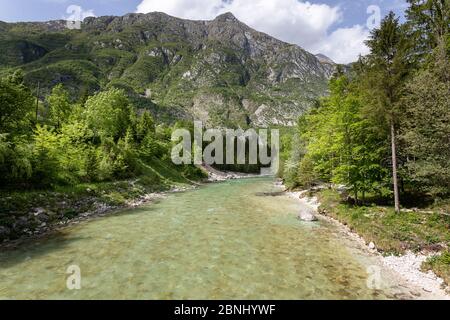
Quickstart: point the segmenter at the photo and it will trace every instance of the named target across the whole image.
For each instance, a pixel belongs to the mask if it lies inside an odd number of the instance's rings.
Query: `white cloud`
[[[341,28],[331,32],[332,26],[342,20],[343,14],[339,6],[332,6],[325,4],[317,4],[299,0],[165,0],[142,0],[136,11],[146,13],[156,11],[164,12],[170,15],[188,19],[201,20],[214,19],[218,15],[230,11],[240,20],[259,31],[267,33],[281,40],[299,45],[313,53],[324,53],[338,63],[347,63],[355,61],[359,54],[367,54],[367,48],[364,43],[369,31],[364,27],[357,25],[351,28]]]
[[[368,29],[360,25],[356,25],[350,28],[340,28],[333,32],[325,38],[325,41],[321,41],[312,46],[311,50],[315,52],[319,52],[324,54],[331,58],[338,63],[348,63],[356,61],[359,55],[365,55],[369,53],[369,49],[363,42],[368,39],[370,32]]]

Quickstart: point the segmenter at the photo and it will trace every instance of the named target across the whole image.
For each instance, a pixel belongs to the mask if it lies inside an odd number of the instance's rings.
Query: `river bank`
[[[372,244],[361,237],[350,228],[328,214],[323,215],[322,209],[323,204],[318,197],[308,197],[307,192],[293,192],[287,194],[303,205],[322,211],[318,218],[337,224],[339,231],[339,239],[345,238],[345,244],[354,243],[364,249],[366,253],[378,261],[377,265],[383,266],[383,270],[387,270],[391,273],[395,274],[394,278],[399,278],[398,282],[409,288],[415,287],[414,292],[418,297],[428,299],[449,299],[448,295],[440,288],[443,281],[430,272],[425,273],[420,270],[421,264],[427,257],[423,255],[406,254],[399,257],[393,256],[384,256],[381,251],[377,250],[375,243]],[[70,226],[77,228],[82,226],[74,227],[84,221],[100,217],[116,219],[115,213],[120,213],[127,208],[137,208],[136,210],[146,210],[145,204],[158,201],[171,193],[178,193],[198,187],[201,184],[191,184],[193,185],[175,186],[163,191],[144,193],[138,196],[127,191],[128,196],[122,193],[122,197],[129,198],[124,204],[114,206],[110,204],[97,205],[96,210],[88,211],[71,219],[66,219],[53,224],[48,224],[38,233],[22,237],[18,240],[5,242],[1,247],[14,249],[29,240],[47,241],[47,236],[52,235],[58,236],[58,232]],[[248,197],[257,204],[262,201],[271,208],[280,206],[270,192],[257,192],[253,188]],[[211,190],[219,188],[223,185],[225,189],[228,184],[219,183],[211,185]],[[174,211],[174,219],[179,215],[178,206],[167,207]],[[206,209],[208,217],[214,217],[214,209]],[[103,194],[98,190],[88,190],[88,194]],[[409,296],[400,295],[399,299],[412,299],[415,295]],[[107,224],[103,219],[95,219],[94,224],[98,223]],[[230,179],[244,178],[248,175],[238,175]],[[118,185],[113,188],[109,186],[110,190],[118,191]],[[235,204],[231,201],[230,208],[235,208]],[[102,236],[111,239],[107,232]],[[129,187],[133,185],[133,181],[128,181]],[[241,182],[237,182],[236,189],[240,186]],[[277,213],[275,219],[281,219]],[[223,200],[223,195],[216,196]],[[124,237],[122,241],[130,241]],[[123,181],[119,184],[124,188]],[[229,187],[229,193],[234,189]],[[288,207],[286,210],[282,212],[289,212]],[[39,212],[43,215],[48,213]],[[259,208],[258,212],[263,212]],[[193,221],[193,226],[197,222]],[[134,185],[136,189],[136,181]],[[182,195],[183,197],[189,194]]]
[[[302,191],[294,192],[286,191],[289,196],[299,201],[302,206],[306,206],[315,210],[319,219],[329,221],[337,225],[342,231],[343,235],[354,240],[369,254],[377,257],[381,265],[389,269],[408,284],[414,287],[419,288],[425,293],[436,299],[450,299],[450,291],[448,286],[443,279],[439,277],[431,270],[425,270],[424,266],[432,257],[436,257],[440,253],[432,250],[423,250],[416,252],[406,249],[404,251],[393,254],[377,247],[377,243],[362,236],[355,230],[355,225],[343,219],[336,212],[337,201],[331,205],[329,199],[325,205],[322,203],[323,195],[319,192],[314,195],[307,191]],[[284,187],[280,182],[279,187]],[[389,239],[384,240],[389,242]]]
[[[2,210],[0,214],[0,247],[7,248],[13,248],[28,240],[44,237],[61,229],[93,218],[106,216],[122,210],[138,207],[161,199],[172,193],[176,193],[194,189],[204,184],[244,178],[258,177],[258,175],[230,172],[223,172],[208,166],[201,166],[207,178],[197,181],[189,181],[189,183],[171,183],[165,184],[148,182],[145,178],[107,183],[82,185],[62,190],[3,193],[0,199],[0,206]]]
[[[208,182],[218,182],[230,180],[241,179],[250,178],[261,177],[261,175],[257,174],[252,174],[233,172],[225,171],[221,171],[216,169],[209,165],[205,164],[201,166],[203,170],[207,172],[208,174]]]
[[[87,186],[79,186],[70,190],[19,192],[2,195],[1,199],[3,211],[10,210],[0,215],[0,247],[7,248],[14,248],[19,246],[24,242],[44,237],[70,226],[78,224],[84,221],[113,214],[124,209],[135,208],[163,198],[170,194],[197,188],[200,183],[170,185],[158,184],[149,184],[139,180],[128,180],[110,183],[94,184]]]
[[[346,300],[361,299],[374,300],[427,298],[427,293],[412,291],[405,283],[397,281],[387,272],[375,287],[368,285],[368,268],[379,265],[376,259],[357,249],[356,242],[341,234],[340,229],[328,222],[313,224],[300,222],[297,218],[298,202],[281,193],[275,192],[272,178],[234,180],[223,183],[212,183],[191,192],[181,192],[154,203],[123,211],[66,228],[48,237],[31,241],[14,250],[0,250],[0,276],[3,280],[0,290],[0,299],[176,299],[201,300],[205,299],[284,300]],[[67,271],[70,266],[79,266],[82,278],[82,290],[68,290],[66,286]]]

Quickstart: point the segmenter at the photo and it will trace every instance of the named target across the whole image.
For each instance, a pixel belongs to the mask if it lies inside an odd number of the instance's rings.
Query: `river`
[[[284,195],[273,196],[262,193],[279,191],[270,178],[254,178],[206,185],[196,190],[171,195],[154,203],[105,217],[98,218],[68,227],[46,238],[28,242],[16,249],[0,253],[0,299],[390,299],[407,297],[406,288],[377,266],[378,260],[362,251],[354,241],[345,237],[339,227],[330,222],[307,223],[297,220],[300,203]],[[78,266],[80,271],[81,290],[68,290],[66,283],[68,266]],[[370,276],[378,288],[368,286]]]

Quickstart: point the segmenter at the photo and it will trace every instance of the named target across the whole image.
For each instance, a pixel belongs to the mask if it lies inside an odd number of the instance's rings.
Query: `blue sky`
[[[175,16],[193,19],[213,19],[216,15],[228,11],[233,12],[237,18],[258,30],[262,31],[288,42],[297,44],[314,53],[323,53],[329,56],[337,62],[347,63],[356,59],[358,55],[367,53],[367,49],[363,43],[366,38],[371,27],[367,24],[370,14],[366,13],[369,6],[374,5],[379,7],[382,15],[392,10],[402,17],[405,7],[406,0],[250,0],[119,0],[0,0],[0,20],[9,22],[18,21],[44,21],[68,17],[67,8],[71,5],[78,5],[89,15],[121,15],[131,12],[139,12],[162,11]]]

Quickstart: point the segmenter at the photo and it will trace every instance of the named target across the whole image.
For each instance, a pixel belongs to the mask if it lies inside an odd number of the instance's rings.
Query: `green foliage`
[[[71,106],[68,93],[60,83],[52,89],[51,95],[47,97],[47,101],[49,108],[49,112],[50,120],[59,128],[63,122],[67,120],[70,114],[71,110]]]
[[[0,79],[0,133],[5,133],[25,129],[26,125],[26,118],[33,109],[33,102],[31,94],[28,88],[25,87],[23,83],[23,74],[18,71]]]
[[[429,193],[435,197],[447,197],[450,193],[450,140],[450,114],[449,110],[450,102],[450,77],[448,73],[450,69],[449,54],[441,45],[435,51],[427,68],[419,71],[407,85],[407,93],[403,99],[403,104],[409,107],[403,119],[402,137],[405,144],[405,153],[409,160],[406,165],[405,170],[416,189]]]
[[[55,188],[64,185],[76,185],[81,183],[111,181],[146,175],[156,184],[163,183],[165,175],[159,174],[159,170],[170,172],[171,178],[179,174],[179,181],[184,182],[189,178],[200,178],[199,170],[195,168],[179,167],[170,164],[171,128],[164,126],[157,127],[149,111],[139,114],[122,89],[112,88],[87,98],[85,104],[74,104],[70,101],[69,94],[62,85],[55,86],[46,100],[49,109],[48,118],[44,119],[31,130],[33,126],[31,121],[27,121],[28,103],[32,101],[29,91],[22,83],[22,78],[19,72],[0,79],[5,112],[1,129],[6,133],[0,133],[0,179],[2,187],[16,188],[23,187]],[[157,169],[150,169],[155,162],[159,162]]]
[[[404,26],[400,25],[398,18],[392,12],[382,21],[380,29],[373,29],[370,39],[366,43],[371,50],[371,52],[366,59],[367,60],[361,80],[364,82],[364,90],[366,97],[365,102],[367,105],[367,114],[380,121],[381,126],[389,127],[391,125],[398,125],[398,119],[403,110],[402,106],[399,102],[403,93],[406,78],[410,69],[409,51],[410,47],[410,43]]]
[[[369,192],[386,193],[387,177],[387,171],[382,165],[382,160],[386,153],[383,137],[378,134],[375,123],[363,115],[363,106],[359,87],[351,83],[345,75],[331,80],[330,85],[331,92],[330,96],[322,101],[319,107],[300,119],[298,125],[298,132],[294,141],[291,159],[285,165],[285,176],[289,187],[296,186],[310,187],[320,181],[346,185],[349,190],[351,190],[357,199],[359,194],[364,195]]]
[[[448,1],[432,0],[409,0],[411,6],[408,11],[408,21],[403,26],[392,12],[383,20],[379,29],[373,30],[367,44],[372,52],[353,65],[350,76],[344,74],[341,70],[337,70],[334,77],[330,82],[330,96],[322,100],[317,106],[299,120],[298,131],[293,140],[290,157],[284,156],[282,176],[289,187],[309,187],[322,182],[343,185],[358,200],[368,194],[375,195],[380,199],[391,194],[392,180],[396,204],[396,211],[399,212],[396,182],[401,186],[405,196],[413,194],[424,202],[431,197],[438,201],[449,196],[450,184],[449,112],[450,90],[449,64],[450,48]],[[420,35],[420,46],[415,46],[412,42]],[[396,176],[398,167],[400,175]]]
[[[155,123],[152,116],[149,111],[144,111],[141,115],[137,122],[136,129],[136,139],[139,143],[140,142],[148,136],[154,136],[155,134]]]
[[[94,132],[94,136],[99,138],[104,144],[111,138],[114,142],[125,136],[128,128],[131,124],[130,114],[135,111],[130,104],[128,99],[123,91],[114,88],[107,91],[98,93],[97,95],[91,97],[87,100],[83,114],[88,128]]]
[[[32,145],[28,143],[26,139],[22,136],[11,137],[9,134],[0,134],[0,185],[6,185],[12,181],[23,182],[32,177]]]
[[[334,218],[345,224],[360,235],[368,242],[374,242],[379,250],[387,254],[402,254],[409,250],[419,252],[422,250],[437,250],[442,246],[447,246],[450,242],[450,233],[447,232],[450,225],[450,218],[438,212],[431,213],[419,211],[405,212],[398,214],[391,208],[372,206],[356,206],[350,205],[344,202],[338,192],[331,190],[319,191],[317,195],[321,203],[320,211]]]
[[[33,182],[41,186],[48,186],[54,181],[58,181],[61,168],[58,162],[58,154],[60,153],[59,142],[59,136],[51,129],[45,126],[38,125],[35,131],[34,139],[33,160]]]
[[[406,12],[408,20],[408,25],[412,32],[412,34],[415,38],[416,47],[420,54],[429,53],[437,46],[441,38],[450,32],[450,5],[448,0],[406,0],[410,5]]]

